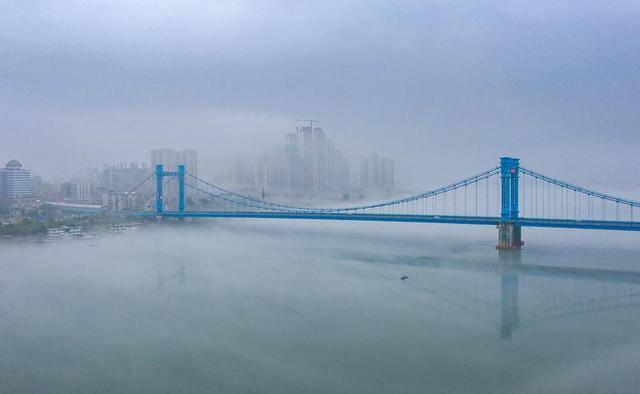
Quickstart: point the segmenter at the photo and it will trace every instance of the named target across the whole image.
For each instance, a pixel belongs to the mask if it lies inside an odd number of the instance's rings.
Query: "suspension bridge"
[[[131,216],[165,218],[244,218],[403,222],[463,224],[470,225],[489,225],[498,227],[498,243],[496,247],[500,249],[516,249],[522,247],[521,227],[538,227],[605,230],[640,231],[640,221],[634,211],[640,207],[639,202],[599,192],[556,179],[521,166],[518,158],[502,157],[499,165],[443,187],[397,199],[366,204],[331,208],[307,207],[266,201],[262,198],[241,194],[222,187],[189,173],[183,165],[179,165],[176,171],[165,171],[163,165],[157,165],[155,171],[129,192],[134,192],[155,177],[155,192],[150,200],[155,199],[155,210],[128,212]],[[177,196],[167,196],[164,192],[170,182],[177,185]],[[184,194],[189,191],[189,207]]]

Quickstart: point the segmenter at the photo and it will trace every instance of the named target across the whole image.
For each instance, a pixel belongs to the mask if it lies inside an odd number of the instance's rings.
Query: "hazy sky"
[[[525,165],[568,180],[606,187],[626,188],[640,181],[640,1],[387,1],[137,1],[4,1],[0,11],[0,161],[18,157],[26,166],[46,175],[68,175],[78,168],[110,162],[147,160],[150,147],[197,148],[204,166],[215,165],[220,158],[244,147],[249,150],[284,142],[283,134],[294,129],[295,119],[314,118],[352,158],[370,150],[395,157],[402,177],[412,184],[429,186],[459,178],[495,164],[500,154],[518,155]]]

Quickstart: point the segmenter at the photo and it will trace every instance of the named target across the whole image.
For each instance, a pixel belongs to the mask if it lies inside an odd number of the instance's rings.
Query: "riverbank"
[[[55,220],[39,221],[32,219],[27,219],[15,224],[7,224],[0,226],[0,239],[5,240],[25,239],[46,237],[48,229],[65,227],[70,228],[82,228],[84,232],[97,232],[108,231],[109,227],[129,224],[140,221],[138,219],[122,218],[115,218],[111,216],[93,216],[89,217],[79,217],[62,220]]]

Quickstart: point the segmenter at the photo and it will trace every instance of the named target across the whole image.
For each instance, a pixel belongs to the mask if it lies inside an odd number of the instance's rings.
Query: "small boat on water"
[[[400,279],[404,281],[404,280],[408,279],[408,277],[405,273],[405,275],[402,275]]]

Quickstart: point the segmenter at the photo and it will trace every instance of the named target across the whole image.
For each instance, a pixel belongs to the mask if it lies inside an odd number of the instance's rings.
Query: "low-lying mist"
[[[592,317],[519,328],[512,340],[500,339],[500,277],[496,268],[495,228],[463,228],[434,225],[242,220],[189,223],[146,228],[139,232],[114,235],[104,234],[94,243],[73,240],[43,244],[1,244],[0,285],[0,381],[10,393],[59,392],[346,392],[469,392],[481,387],[487,392],[536,392],[533,388],[556,387],[548,379],[548,368],[562,368],[585,351],[584,343],[607,328],[607,319],[625,320],[630,330],[639,323],[635,317],[607,312]],[[525,230],[524,263],[640,270],[636,235],[577,232],[565,241],[554,241],[554,232]],[[631,373],[628,369],[616,370],[591,386],[571,378],[578,370],[581,376],[592,376],[613,353],[636,363],[639,354],[619,349],[622,344],[638,348],[637,331],[620,330],[591,344],[599,353],[591,362],[575,364],[574,372],[560,382],[565,388],[596,392],[606,383]],[[547,295],[549,287],[527,290],[533,279],[520,279],[522,315],[542,305],[531,301],[531,291]]]

